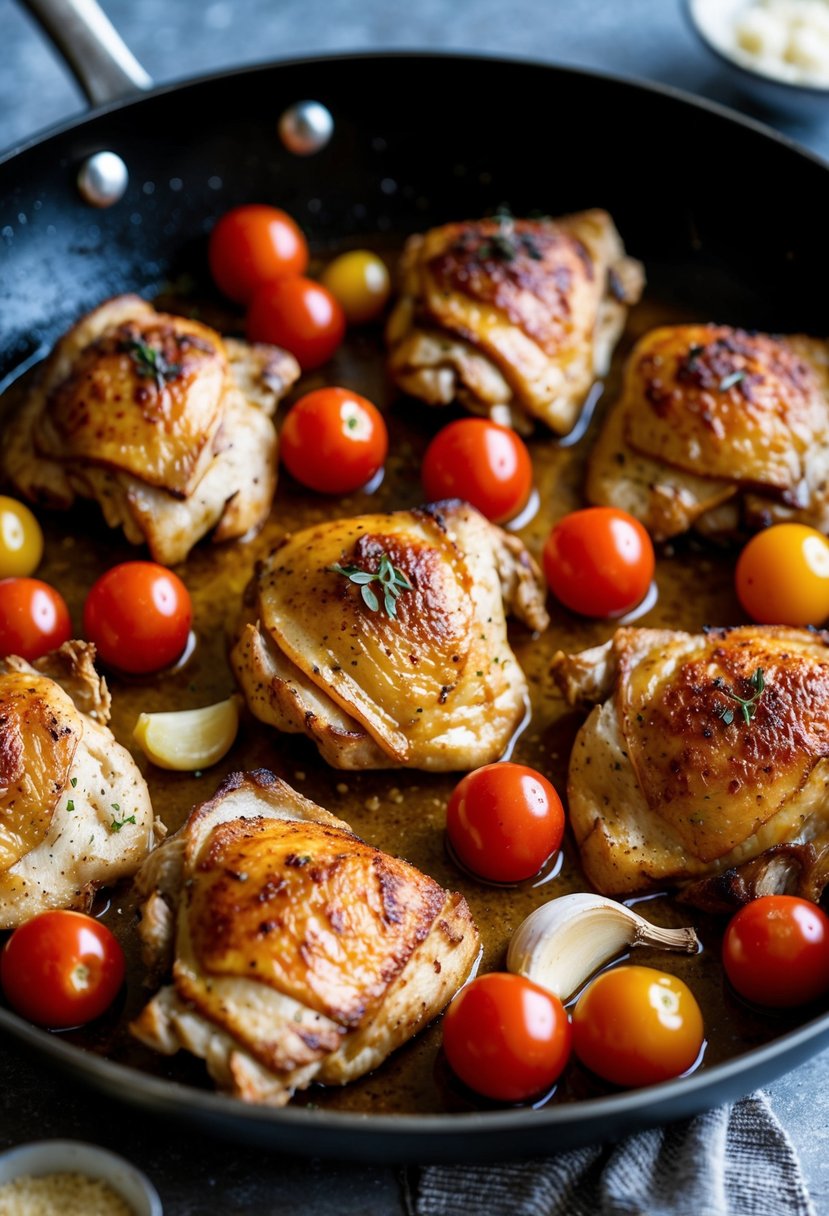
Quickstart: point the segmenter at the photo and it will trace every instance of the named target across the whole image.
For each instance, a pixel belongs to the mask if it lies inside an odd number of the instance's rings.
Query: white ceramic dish
[[[748,58],[734,49],[729,32],[733,29],[737,14],[746,7],[747,0],[683,0],[683,6],[690,25],[708,51],[723,65],[743,93],[767,109],[815,121],[822,119],[829,121],[829,86],[817,86],[792,82],[770,75],[747,62]]]
[[[108,1150],[80,1141],[54,1139],[34,1142],[11,1149],[0,1155],[0,1185],[24,1175],[37,1177],[57,1173],[77,1173],[106,1182],[130,1207],[136,1216],[162,1216],[162,1206],[158,1193],[147,1177],[126,1159]]]

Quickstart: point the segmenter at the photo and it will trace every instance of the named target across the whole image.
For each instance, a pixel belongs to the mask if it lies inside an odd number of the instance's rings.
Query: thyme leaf
[[[135,340],[126,340],[121,345],[122,351],[130,356],[134,364],[136,371],[139,376],[153,380],[160,393],[163,389],[166,383],[180,374],[183,366],[179,363],[169,362],[162,351],[144,342]]]
[[[725,392],[745,378],[746,372],[743,370],[735,370],[723,378],[720,382],[718,387],[720,392]]]
[[[345,566],[335,563],[326,569],[343,576],[359,587],[362,600],[369,609],[374,612],[379,611],[380,601],[370,585],[375,582],[380,584],[385,612],[391,619],[397,616],[397,599],[402,591],[412,591],[413,587],[401,570],[395,567],[386,553],[382,551],[376,573],[354,565]]]
[[[765,690],[766,686],[763,669],[759,666],[753,673],[749,680],[749,684],[754,690],[751,696],[747,698],[742,697],[732,689],[726,687],[724,681],[719,677],[714,680],[714,686],[723,691],[726,695],[736,702],[746,724],[750,724],[756,713],[757,706]],[[718,715],[725,725],[731,725],[734,721],[736,710],[731,707],[723,706],[716,711]]]

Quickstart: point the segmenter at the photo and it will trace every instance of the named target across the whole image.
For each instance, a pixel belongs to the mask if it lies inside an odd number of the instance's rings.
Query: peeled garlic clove
[[[240,698],[234,694],[227,700],[202,708],[175,712],[141,713],[133,732],[134,737],[149,759],[160,768],[179,771],[193,771],[208,767],[222,759],[233,745],[238,731]]]
[[[699,941],[693,928],[667,929],[654,925],[625,905],[605,897],[587,893],[576,893],[554,899],[537,909],[524,920],[512,937],[507,956],[507,966],[510,971],[523,975],[567,1001],[596,970],[632,946],[643,944],[669,950],[693,953],[699,949]]]

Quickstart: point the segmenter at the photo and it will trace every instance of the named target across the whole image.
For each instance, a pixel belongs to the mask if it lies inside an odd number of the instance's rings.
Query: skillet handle
[[[132,54],[95,0],[23,0],[25,6],[42,27],[72,71],[91,104],[96,105],[122,98],[152,86],[152,80]]]

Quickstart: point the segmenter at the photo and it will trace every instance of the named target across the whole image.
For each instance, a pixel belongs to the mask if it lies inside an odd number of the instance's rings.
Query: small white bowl
[[[75,1173],[106,1182],[131,1208],[136,1216],[162,1216],[162,1206],[158,1193],[145,1175],[123,1157],[95,1145],[79,1141],[54,1139],[34,1142],[17,1147],[0,1154],[0,1185],[23,1175],[38,1177],[56,1173]]]
[[[746,7],[747,0],[683,0],[683,6],[690,25],[708,51],[727,67],[735,83],[742,92],[768,109],[799,118],[829,120],[829,86],[811,85],[785,80],[767,73],[749,62],[750,57],[743,55],[732,46],[729,36],[739,12]]]

